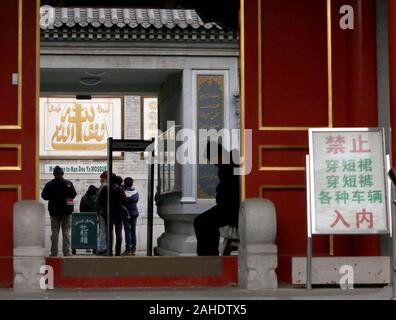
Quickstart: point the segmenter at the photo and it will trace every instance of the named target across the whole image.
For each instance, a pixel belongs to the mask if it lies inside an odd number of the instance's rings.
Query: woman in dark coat
[[[96,200],[96,196],[98,189],[98,188],[93,185],[90,185],[87,191],[83,197],[81,198],[80,205],[80,212],[95,212],[97,211]]]
[[[101,211],[106,222],[110,224],[110,235],[106,235],[110,237],[110,250],[109,255],[113,255],[112,251],[113,237],[113,227],[114,227],[116,236],[115,255],[120,256],[121,255],[122,237],[122,231],[124,211],[124,207],[126,204],[126,198],[125,193],[121,186],[122,182],[122,178],[112,174],[110,179],[111,191],[110,195],[111,197],[111,202],[112,206],[110,214],[110,221],[107,221],[107,194],[108,186],[106,185],[103,186],[98,196],[98,200],[97,204]]]

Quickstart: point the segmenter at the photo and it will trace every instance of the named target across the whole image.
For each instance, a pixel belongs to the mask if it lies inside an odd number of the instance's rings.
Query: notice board
[[[312,234],[378,234],[391,232],[389,226],[390,221],[389,184],[387,176],[387,160],[385,152],[384,133],[383,128],[365,128],[329,129],[309,129],[309,191],[310,221]]]

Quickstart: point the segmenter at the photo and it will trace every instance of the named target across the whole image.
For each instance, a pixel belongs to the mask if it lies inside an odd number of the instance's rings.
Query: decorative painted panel
[[[220,131],[224,126],[224,75],[197,74],[197,126],[198,130],[203,129],[213,129]],[[213,165],[198,164],[197,185],[198,185],[197,196],[198,198],[205,199],[215,198],[216,192],[216,187],[218,183],[217,171],[217,167]]]

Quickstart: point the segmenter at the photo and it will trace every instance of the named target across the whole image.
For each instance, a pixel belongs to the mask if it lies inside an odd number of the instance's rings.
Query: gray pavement
[[[205,289],[200,288],[182,289],[104,289],[100,290],[74,289],[56,289],[51,291],[29,292],[20,292],[10,289],[0,289],[0,300],[23,300],[27,299],[32,300],[140,300],[391,300],[392,291],[390,287],[378,288],[358,288],[351,290],[342,290],[338,288],[315,288],[309,291],[303,288],[282,288],[277,290],[255,291],[243,290],[236,288],[227,288]]]

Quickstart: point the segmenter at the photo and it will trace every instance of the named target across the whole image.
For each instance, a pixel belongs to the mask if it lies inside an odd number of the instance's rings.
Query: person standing
[[[133,186],[133,180],[130,176],[124,179],[124,188],[126,196],[126,213],[124,216],[124,229],[126,246],[125,251],[123,254],[125,256],[134,256],[136,251],[136,222],[139,214],[137,206],[139,199],[139,195],[137,191]]]
[[[126,203],[125,193],[121,186],[122,182],[122,178],[112,174],[110,178],[110,183],[111,187],[110,190],[111,204],[112,204],[110,213],[109,217],[110,221],[106,219],[106,223],[109,223],[110,234],[106,234],[109,238],[110,247],[108,248],[110,257],[113,255],[113,229],[115,229],[116,237],[115,256],[121,256],[122,236],[122,227],[124,211],[124,207]],[[98,200],[97,204],[103,211],[105,217],[107,217],[107,194],[109,187],[105,185],[98,196]]]
[[[55,178],[46,184],[42,192],[41,196],[43,200],[48,200],[48,208],[51,219],[51,252],[50,256],[58,256],[58,242],[60,229],[62,228],[63,245],[62,247],[64,256],[71,256],[71,215],[74,210],[73,200],[77,194],[73,185],[73,183],[63,178],[64,172],[62,168],[57,165],[52,172]]]

